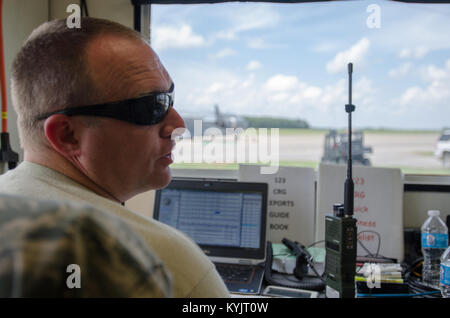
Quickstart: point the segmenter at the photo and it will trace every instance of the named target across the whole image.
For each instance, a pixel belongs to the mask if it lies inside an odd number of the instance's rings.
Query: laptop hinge
[[[252,262],[250,260],[246,260],[242,259],[240,260],[238,260],[239,265],[240,264],[247,265],[252,265]]]

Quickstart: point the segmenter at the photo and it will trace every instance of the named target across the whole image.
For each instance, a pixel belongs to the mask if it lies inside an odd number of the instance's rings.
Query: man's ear
[[[80,150],[80,146],[78,138],[76,133],[75,126],[71,118],[65,115],[59,114],[55,114],[46,119],[44,126],[44,131],[47,139],[53,148],[55,150],[66,158],[70,157],[71,158],[78,155]]]

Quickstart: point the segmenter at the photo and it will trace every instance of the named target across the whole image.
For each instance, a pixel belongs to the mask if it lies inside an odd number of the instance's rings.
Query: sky
[[[333,2],[286,4],[264,3],[233,3],[184,5],[152,5],[151,44],[174,80],[176,93],[175,106],[182,116],[212,116],[215,103],[223,112],[246,116],[271,116],[305,120],[314,128],[343,128],[348,124],[344,105],[348,103],[348,80],[347,63],[353,62],[353,104],[357,107],[352,117],[354,128],[439,129],[450,126],[450,4],[410,4],[388,1],[337,1]]]

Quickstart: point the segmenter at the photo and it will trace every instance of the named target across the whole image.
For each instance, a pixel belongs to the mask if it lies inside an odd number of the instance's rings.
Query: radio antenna
[[[347,178],[345,182],[344,195],[344,211],[345,215],[352,216],[354,211],[354,185],[352,177],[352,113],[355,109],[355,107],[352,103],[352,80],[353,64],[349,62],[348,66],[349,84],[349,102],[345,105],[345,109],[348,114],[348,150],[347,173]]]
[[[352,102],[352,76],[353,66],[350,62],[348,65],[349,83],[349,102],[345,105],[345,109],[348,114],[348,150],[347,177],[344,187],[344,205],[336,204],[333,207],[333,215],[327,215],[325,218],[325,230],[326,252],[325,266],[326,282],[326,298],[355,298],[355,276],[357,244],[357,231],[356,220],[353,216],[354,208],[354,184],[352,178],[352,154],[351,150],[352,140],[351,113],[356,109]]]

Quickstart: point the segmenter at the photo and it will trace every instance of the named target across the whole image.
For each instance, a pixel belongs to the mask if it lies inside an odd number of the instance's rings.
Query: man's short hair
[[[47,112],[65,108],[93,104],[103,102],[105,98],[98,89],[90,74],[87,61],[86,47],[94,39],[102,35],[115,35],[138,40],[143,40],[139,33],[118,23],[98,18],[81,18],[81,28],[68,28],[65,18],[44,23],[33,31],[20,50],[13,63],[11,79],[12,101],[18,117],[19,136],[23,147],[28,148],[41,144],[45,141],[43,126],[44,120],[37,121],[37,117]]]

